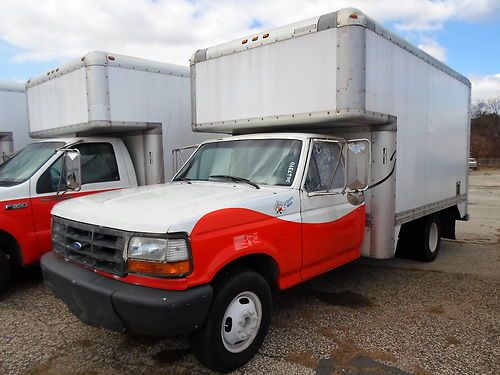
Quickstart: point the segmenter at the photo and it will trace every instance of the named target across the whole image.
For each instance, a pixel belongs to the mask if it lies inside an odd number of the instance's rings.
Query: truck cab
[[[50,227],[50,213],[55,204],[83,195],[138,185],[131,159],[123,142],[116,138],[72,138],[57,138],[31,143],[0,166],[0,199],[1,203],[0,222],[0,285],[7,282],[12,266],[26,266],[37,263],[41,255],[51,250]],[[81,169],[82,175],[81,188],[77,191],[66,191],[65,182],[61,177],[61,172],[64,150],[68,148],[79,150],[81,157]]]
[[[52,237],[53,251],[42,258],[41,263],[46,283],[68,306],[84,322],[114,330],[157,336],[166,336],[193,332],[193,348],[200,359],[207,347],[224,348],[212,357],[219,363],[227,361],[241,364],[241,359],[253,354],[263,340],[269,324],[271,289],[285,289],[360,257],[365,223],[365,209],[360,197],[368,182],[369,144],[366,140],[349,141],[317,134],[276,133],[238,136],[203,143],[168,184],[108,192],[60,203],[52,211]],[[214,325],[220,334],[207,337],[207,330]],[[227,283],[234,288],[220,290]],[[357,199],[351,200],[348,189]],[[202,361],[210,366],[213,360]],[[243,282],[240,270],[245,270]]]

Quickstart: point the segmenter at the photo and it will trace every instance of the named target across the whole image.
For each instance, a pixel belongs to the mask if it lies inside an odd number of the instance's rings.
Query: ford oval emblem
[[[80,250],[82,247],[83,246],[82,243],[78,242],[73,242],[72,247],[77,250]]]

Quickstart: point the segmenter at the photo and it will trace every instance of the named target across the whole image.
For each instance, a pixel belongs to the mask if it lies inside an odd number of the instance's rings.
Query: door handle
[[[28,207],[28,203],[24,202],[19,203],[9,204],[5,205],[5,210],[16,210],[23,209]]]

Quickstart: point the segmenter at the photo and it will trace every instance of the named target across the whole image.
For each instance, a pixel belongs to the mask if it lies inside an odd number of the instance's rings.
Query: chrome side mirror
[[[65,187],[64,192],[71,191],[79,191],[81,187],[81,156],[79,150],[75,149],[63,149],[60,151],[64,151],[63,160],[63,169],[62,167],[61,179],[64,175],[65,181]],[[61,190],[61,180],[58,188]]]
[[[370,142],[364,139],[362,140],[356,140],[348,141],[346,145],[346,185],[347,191],[358,192],[366,190],[369,184],[369,175],[371,155],[370,148]]]

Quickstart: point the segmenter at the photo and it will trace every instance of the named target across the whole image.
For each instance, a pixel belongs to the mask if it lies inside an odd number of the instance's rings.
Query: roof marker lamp
[[[185,276],[191,272],[192,264],[187,238],[162,238],[140,237],[132,237],[129,242],[127,253],[128,272],[149,276],[172,277],[180,277]]]

